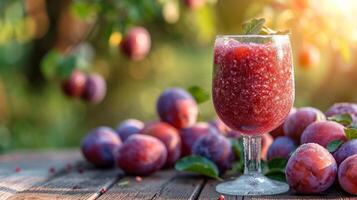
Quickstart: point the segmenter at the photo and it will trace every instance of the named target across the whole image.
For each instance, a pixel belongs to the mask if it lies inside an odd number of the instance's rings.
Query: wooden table
[[[194,174],[177,172],[171,169],[161,171],[149,177],[144,177],[140,181],[136,177],[126,176],[120,170],[116,169],[102,170],[94,169],[84,162],[79,152],[72,150],[65,151],[27,152],[16,152],[0,156],[0,199],[91,199],[108,200],[121,199],[125,200],[138,199],[218,199],[219,194],[215,192],[215,186],[218,182]],[[356,197],[347,194],[336,187],[320,195],[312,196],[297,196],[290,192],[276,196],[261,196],[257,197],[241,196],[225,196],[225,199],[357,199]]]

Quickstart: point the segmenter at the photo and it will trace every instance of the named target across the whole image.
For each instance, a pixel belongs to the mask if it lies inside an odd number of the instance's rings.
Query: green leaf
[[[56,76],[58,69],[58,63],[60,63],[62,58],[62,55],[56,50],[52,50],[48,52],[42,60],[41,63],[41,71],[44,76],[48,79],[52,79]]]
[[[208,100],[209,100],[210,96],[209,93],[202,88],[198,86],[192,86],[188,88],[188,90],[190,93],[194,98],[198,104],[202,103]]]
[[[175,165],[175,169],[179,171],[186,171],[198,173],[212,178],[219,179],[219,172],[217,166],[211,161],[201,156],[193,155],[192,156],[188,156],[181,159],[177,161]]]
[[[241,161],[242,160],[244,159],[244,150],[243,143],[242,139],[231,139],[231,144],[233,151],[238,159],[239,157]]]
[[[287,163],[287,159],[281,158],[275,158],[271,159],[268,163],[268,166],[270,170],[274,169],[285,170],[286,165]]]
[[[71,55],[64,57],[58,65],[58,74],[61,79],[65,79],[65,78],[69,77],[72,72],[76,67],[76,62],[77,60],[75,56]]]
[[[260,34],[269,35],[282,35],[289,34],[290,32],[289,30],[279,31],[274,30],[265,26],[263,26]]]
[[[335,140],[331,142],[327,145],[327,150],[331,153],[335,152],[344,142],[341,140]]]
[[[247,35],[251,35],[260,34],[261,31],[265,22],[265,19],[263,18],[255,19],[255,18],[243,24],[243,34]]]
[[[269,170],[266,174],[265,172],[265,176],[266,176],[272,179],[279,181],[286,182],[285,171],[280,169],[273,169]]]
[[[327,118],[329,119],[327,120],[334,121],[341,124],[345,126],[349,126],[353,121],[353,119],[351,115],[352,114],[346,113],[345,114],[335,115]]]
[[[345,128],[345,133],[348,139],[348,140],[357,139],[357,128]]]

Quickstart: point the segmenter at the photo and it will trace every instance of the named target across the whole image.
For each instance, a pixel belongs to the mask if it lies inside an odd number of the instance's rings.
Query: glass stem
[[[261,172],[261,162],[260,164],[261,158],[261,135],[252,136],[248,135],[243,135],[244,155],[245,162],[244,170],[244,174],[249,175],[256,174],[260,174]]]

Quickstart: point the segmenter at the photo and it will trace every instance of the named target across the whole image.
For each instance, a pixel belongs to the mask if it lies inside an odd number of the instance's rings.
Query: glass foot
[[[278,181],[272,180],[260,174],[253,175],[243,175],[236,179],[237,180],[229,181],[216,185],[216,191],[223,194],[232,195],[246,196],[251,195],[272,195],[287,192],[289,188],[288,184]]]

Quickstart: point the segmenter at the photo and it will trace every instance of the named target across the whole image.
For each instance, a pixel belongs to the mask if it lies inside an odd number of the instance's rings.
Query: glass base
[[[217,185],[216,187],[216,191],[223,194],[232,195],[246,196],[253,195],[271,195],[283,193],[288,192],[289,188],[288,184],[278,181],[272,180],[266,177],[261,174],[246,174],[248,175],[243,175],[236,179],[232,181],[228,181]]]

